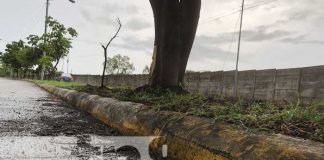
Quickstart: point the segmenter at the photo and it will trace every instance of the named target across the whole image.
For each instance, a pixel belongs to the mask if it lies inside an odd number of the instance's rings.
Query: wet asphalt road
[[[103,142],[106,144],[110,142],[108,137],[120,135],[117,130],[108,127],[96,120],[86,113],[75,109],[31,83],[24,81],[12,80],[0,78],[0,160],[5,159],[94,159],[117,159],[115,154],[110,154],[111,149],[102,147]],[[130,159],[137,159],[136,155]]]

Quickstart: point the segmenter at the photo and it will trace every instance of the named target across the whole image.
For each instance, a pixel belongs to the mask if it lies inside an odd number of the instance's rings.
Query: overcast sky
[[[246,9],[243,24],[242,43],[240,65],[240,70],[256,69],[287,68],[320,65],[324,65],[324,0],[246,0]],[[99,43],[106,43],[114,33],[117,26],[115,20],[118,16],[124,24],[119,37],[114,41],[108,51],[109,56],[120,54],[129,56],[136,69],[135,73],[141,73],[145,65],[150,65],[154,36],[153,15],[150,7],[149,0],[78,0],[74,5],[67,0],[51,0],[50,15],[67,26],[71,26],[77,30],[80,36],[73,41],[73,49],[71,49],[69,69],[74,73],[85,74],[98,74],[102,73],[103,51]],[[188,65],[188,70],[203,71],[234,70],[238,36],[238,21],[239,15],[238,11],[241,5],[241,0],[202,0],[201,18],[195,42]],[[30,34],[40,34],[44,31],[45,0],[1,0],[0,11],[0,45],[0,51],[4,51],[5,45],[8,41],[23,39]],[[61,63],[58,68],[66,70],[66,64]]]

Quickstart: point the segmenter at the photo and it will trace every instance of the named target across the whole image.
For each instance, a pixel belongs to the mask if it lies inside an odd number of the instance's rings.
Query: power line
[[[232,9],[227,12],[223,14],[219,14],[218,16],[211,16],[203,19],[204,21],[208,21],[217,18],[215,17],[220,17],[224,15],[227,15],[229,13],[233,13],[230,11],[237,12],[237,11],[240,12],[241,10],[241,6],[241,5],[237,7],[239,8]],[[247,7],[253,6],[257,4],[264,3],[262,2],[267,2],[270,0],[261,0],[261,1],[246,5],[245,6],[245,7],[249,6]]]
[[[241,10],[236,10],[236,11],[223,15],[212,18],[208,18],[211,19],[201,23],[200,25],[201,25],[213,22],[213,21],[217,20],[233,15],[241,12]],[[252,9],[258,7],[262,5],[265,5],[279,0],[272,0],[270,1],[265,1],[267,2],[262,1],[265,3],[258,2],[253,4],[249,7],[245,7],[243,10],[243,11]]]
[[[255,8],[259,6],[268,4],[279,0],[270,0],[272,1],[264,0],[266,1],[262,1],[251,4],[249,7],[245,7],[244,10],[244,11],[247,10]],[[212,20],[206,21],[208,22],[223,18],[234,14],[242,12],[241,11],[241,9],[237,10],[236,8],[235,11],[227,14],[216,17],[207,18]]]

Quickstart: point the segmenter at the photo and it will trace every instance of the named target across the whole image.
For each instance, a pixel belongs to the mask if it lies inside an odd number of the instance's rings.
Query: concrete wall
[[[266,70],[259,70],[239,71],[238,89],[238,95],[243,98],[250,99],[270,100],[281,101],[283,100],[294,101],[299,98],[305,102],[315,101],[318,102],[324,102],[324,66],[317,66],[313,67],[300,68],[286,69],[282,69],[278,70],[274,69]],[[187,84],[187,89],[193,93],[200,93],[209,96],[220,96],[220,95],[229,97],[233,96],[234,91],[234,81],[235,71],[220,71],[218,72],[212,72],[190,73],[186,74],[185,81]],[[107,76],[105,83],[107,86],[114,87],[120,87],[135,88],[147,84],[149,79],[148,75],[115,75],[111,76]],[[94,75],[74,75],[76,82],[87,83],[93,85],[100,85],[100,76]]]

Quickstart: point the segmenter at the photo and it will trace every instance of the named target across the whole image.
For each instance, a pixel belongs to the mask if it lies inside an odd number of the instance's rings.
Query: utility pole
[[[62,69],[61,69],[64,74],[64,58],[62,61]]]
[[[46,0],[46,8],[45,23],[45,29],[44,34],[47,34],[47,27],[48,27],[47,23],[49,8],[49,0]],[[41,74],[41,80],[44,80],[45,71],[45,67],[46,66],[42,65]],[[43,52],[43,56],[45,57],[46,56],[46,52],[44,50]],[[46,44],[46,40],[44,40],[45,42]]]
[[[67,59],[67,73],[69,73],[69,56]]]
[[[238,47],[237,53],[236,66],[235,75],[234,90],[234,97],[237,97],[238,95],[238,70],[239,60],[240,54],[241,40],[242,26],[243,20],[244,8],[245,0],[243,0],[242,3],[241,15],[240,26],[239,36]]]
[[[46,8],[45,23],[45,29],[44,34],[48,34],[47,33],[48,26],[47,23],[49,8],[49,4],[50,6],[49,0],[46,0]],[[42,65],[41,72],[41,80],[44,80],[45,71],[45,67],[46,66]],[[44,58],[46,56],[46,52],[44,51],[43,50],[43,54]],[[75,0],[69,0],[71,3],[75,3]],[[44,40],[45,42],[46,44],[46,40]]]

